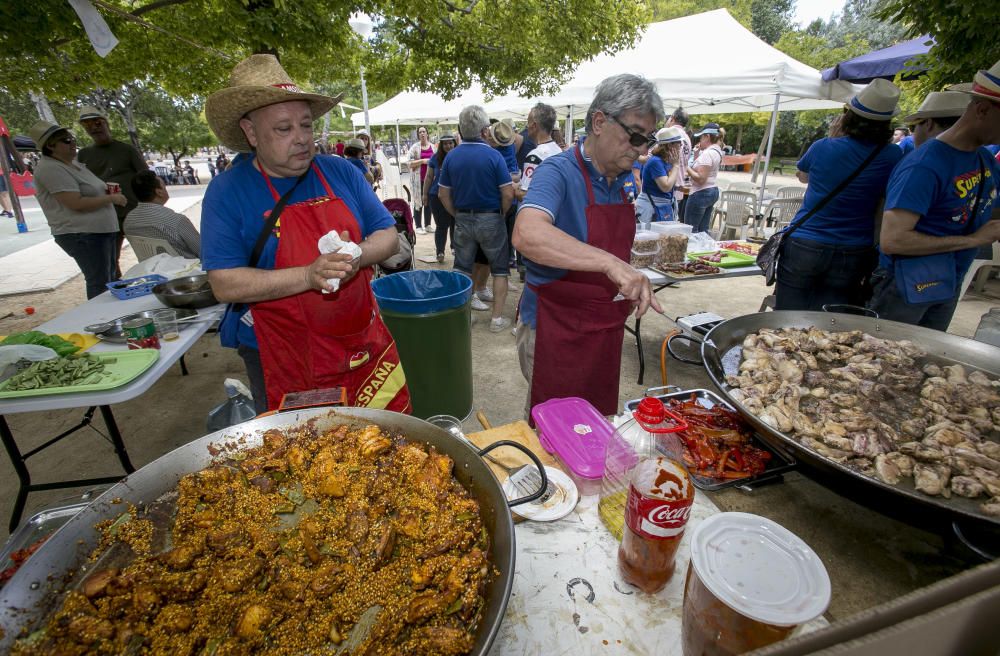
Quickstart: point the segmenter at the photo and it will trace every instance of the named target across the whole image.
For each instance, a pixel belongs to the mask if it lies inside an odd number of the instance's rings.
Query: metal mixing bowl
[[[152,290],[157,299],[167,307],[196,309],[210,306],[219,303],[212,292],[207,274],[176,278],[157,285]]]

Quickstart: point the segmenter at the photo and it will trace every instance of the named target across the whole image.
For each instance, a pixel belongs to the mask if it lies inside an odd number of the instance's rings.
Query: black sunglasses
[[[72,135],[67,135],[54,140],[68,145],[76,143],[76,138]]]
[[[609,114],[608,118],[612,120],[620,126],[622,127],[629,137],[629,143],[635,147],[650,147],[656,143],[656,139],[652,137],[633,130],[626,125],[615,116]]]

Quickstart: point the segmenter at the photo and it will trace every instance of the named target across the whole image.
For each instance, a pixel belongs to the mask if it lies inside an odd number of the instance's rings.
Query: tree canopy
[[[533,0],[512,0],[502,3],[461,0],[360,1],[297,0],[93,0],[120,43],[104,60],[94,52],[72,7],[64,0],[0,3],[0,65],[8,92],[40,91],[55,99],[74,97],[95,87],[112,88],[137,80],[153,80],[173,95],[190,98],[224,87],[228,73],[237,61],[257,51],[277,54],[293,79],[304,84],[332,84],[355,76],[359,64],[365,64],[372,89],[394,92],[406,86],[453,96],[477,79],[492,94],[514,90],[532,94],[554,88],[580,61],[597,53],[631,45],[648,18],[648,9],[638,0],[560,0],[544,3]],[[367,47],[348,25],[349,15],[364,10],[375,17],[374,35]]]

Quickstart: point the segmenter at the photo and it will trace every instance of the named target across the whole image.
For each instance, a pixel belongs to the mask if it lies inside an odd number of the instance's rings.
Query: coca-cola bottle
[[[654,398],[644,398],[634,413],[634,419],[619,428],[608,448],[604,484],[602,488],[602,501],[616,499],[624,502],[624,522],[622,540],[618,553],[619,572],[625,581],[648,593],[655,593],[664,587],[673,574],[675,554],[682,538],[694,499],[694,487],[685,469],[656,447],[671,433],[687,428],[683,419],[666,410],[662,402]]]

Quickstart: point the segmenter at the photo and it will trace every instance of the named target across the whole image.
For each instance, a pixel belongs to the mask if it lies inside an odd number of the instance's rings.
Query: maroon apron
[[[347,396],[347,405],[385,409],[408,413],[411,409],[405,377],[393,339],[380,317],[370,284],[373,270],[369,267],[361,270],[334,293],[325,294],[313,289],[291,296],[252,304],[252,311],[270,409],[276,409],[285,393],[343,386]],[[362,235],[359,223],[345,202],[336,196],[318,167],[314,163],[311,168],[318,175],[327,195],[286,206],[279,220],[275,269],[310,265],[319,254],[317,244],[319,238],[331,231],[347,232],[351,241],[360,244]],[[276,202],[279,197],[268,176],[260,170]]]
[[[606,275],[596,272],[569,271],[562,279],[539,285],[530,285],[537,295],[536,332],[530,402],[532,407],[549,399],[575,396],[587,399],[601,414],[610,415],[617,413],[621,356],[625,322],[634,307],[629,299],[614,301],[620,290]],[[588,203],[585,212],[587,224],[587,243],[628,262],[636,228],[634,208],[622,195],[622,203],[596,205],[591,181],[578,147],[575,153],[587,189]]]

